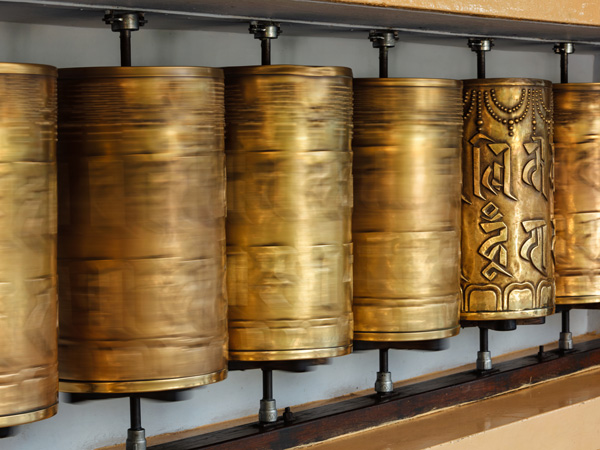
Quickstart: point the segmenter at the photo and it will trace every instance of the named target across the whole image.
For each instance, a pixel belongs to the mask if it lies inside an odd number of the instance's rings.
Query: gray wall
[[[18,435],[0,441],[0,450],[90,450],[124,441],[128,422],[128,400],[118,399],[73,405],[61,402],[58,415],[48,420],[22,426]],[[101,28],[89,29],[66,27],[0,23],[0,61],[42,63],[60,67],[114,65],[119,63],[117,35]],[[143,424],[148,435],[162,434],[255,414],[261,394],[261,374],[257,370],[233,373],[223,382],[192,391],[191,400],[175,403],[142,402]],[[241,24],[240,33],[188,31],[177,32],[152,30],[150,26],[133,35],[134,65],[190,65],[225,66],[258,64],[260,59],[259,45],[246,32],[246,25]],[[335,397],[360,390],[372,388],[378,361],[376,352],[370,351],[337,358],[327,365],[305,374],[274,373],[275,394],[279,408]],[[377,54],[362,31],[355,36],[332,32],[325,37],[307,37],[282,35],[273,45],[273,63],[350,66],[358,77],[377,76]],[[474,56],[463,40],[414,39],[401,43],[390,53],[390,76],[412,77],[473,78],[475,74]],[[442,352],[391,351],[390,366],[395,381],[463,365],[473,363],[478,343],[477,329],[466,329],[450,341],[450,349]],[[528,46],[497,42],[497,46],[488,57],[488,77],[533,77],[559,81],[558,57],[552,53],[550,45]],[[491,333],[490,343],[494,356],[556,341],[560,328],[560,317],[552,316],[544,326],[521,327],[512,333]],[[577,53],[570,58],[571,82],[589,82],[600,69],[592,54]],[[577,335],[600,329],[600,312],[574,311],[572,315],[573,331]]]

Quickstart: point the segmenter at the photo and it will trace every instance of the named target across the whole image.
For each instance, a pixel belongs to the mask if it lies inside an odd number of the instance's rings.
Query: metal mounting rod
[[[490,51],[493,46],[493,39],[485,38],[469,38],[468,45],[471,49],[473,51],[477,53],[477,78],[482,79],[486,78],[485,57],[485,52]]]
[[[379,78],[388,78],[388,49],[394,47],[397,40],[399,40],[398,32],[391,30],[369,30],[369,40],[372,42],[373,48],[379,48]]]
[[[572,334],[570,331],[570,308],[567,308],[562,311],[561,319],[562,317],[562,330],[559,336],[559,349],[563,351],[569,350],[573,350],[573,339]]]
[[[126,444],[126,450],[146,450],[147,446],[146,445],[145,431],[141,425],[141,406],[140,397],[135,395],[130,395],[130,427],[128,430]]]
[[[282,32],[281,28],[279,23],[269,22],[262,22],[252,21],[250,23],[249,30],[250,34],[253,34],[255,39],[261,39],[261,65],[271,65],[271,40],[277,38]]]
[[[140,12],[116,12],[111,10],[107,10],[102,20],[107,24],[111,25],[111,31],[120,33],[120,44],[121,66],[126,67],[131,66],[131,32],[139,30],[140,27],[145,25],[147,21],[144,17],[144,13]]]
[[[380,394],[385,394],[393,392],[393,384],[391,376],[391,372],[389,372],[388,348],[380,348],[379,351],[379,371],[377,372],[377,376],[375,386],[375,391]]]
[[[565,42],[561,43],[556,43],[553,48],[553,49],[556,54],[560,54],[560,66],[561,72],[560,83],[568,83],[568,55],[575,52],[575,48],[573,43],[569,42]]]
[[[468,38],[468,45],[471,50],[477,54],[477,79],[486,79],[485,52],[490,51],[494,44],[492,39],[486,38]],[[482,371],[492,370],[492,365],[491,353],[489,350],[488,335],[489,331],[488,328],[483,327],[479,327],[479,331],[480,349],[477,353],[476,366],[477,370]]]
[[[263,397],[260,401],[259,416],[259,422],[264,424],[277,422],[277,415],[276,402],[273,396],[273,386],[272,369],[266,368],[262,368],[262,375]]]
[[[491,353],[489,350],[489,344],[488,337],[489,329],[482,327],[479,328],[479,333],[480,349],[477,353],[476,366],[477,370],[482,371],[492,370],[492,364]]]

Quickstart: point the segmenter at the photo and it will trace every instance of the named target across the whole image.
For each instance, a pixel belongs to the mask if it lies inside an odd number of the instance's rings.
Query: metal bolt
[[[571,54],[575,52],[575,48],[573,43],[569,42],[565,42],[563,43],[556,43],[553,48],[553,49],[556,54],[560,54],[562,53],[567,54]]]
[[[389,30],[369,30],[369,40],[371,41],[374,48],[389,47],[394,47],[396,42],[400,39],[397,31]]]
[[[259,39],[276,39],[282,32],[281,28],[279,23],[269,22],[265,22],[251,21],[249,28],[249,33],[254,35],[254,38]]]
[[[106,24],[111,25],[111,30],[115,32],[122,31],[137,31],[141,27],[148,23],[142,12],[115,12],[111,10],[106,10],[103,20]]]
[[[490,51],[494,45],[493,39],[489,38],[469,38],[468,42],[468,46],[470,47],[472,51],[476,52],[483,51]]]

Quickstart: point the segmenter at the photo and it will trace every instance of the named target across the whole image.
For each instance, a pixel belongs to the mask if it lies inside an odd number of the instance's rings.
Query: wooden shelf
[[[101,4],[94,0],[59,1],[21,0],[17,1],[0,1],[0,14],[3,21],[15,22],[102,27],[101,15],[104,9],[122,9],[146,11],[150,20],[148,28],[179,29],[225,29],[233,24],[239,28],[240,23],[253,19],[273,20],[296,25],[291,32],[298,34],[311,34],[317,29],[362,30],[372,28],[392,28],[409,33],[450,36],[483,36],[546,41],[572,41],[600,45],[600,10],[581,0],[554,0],[547,9],[535,0],[507,0],[500,2],[493,0],[239,0],[145,0],[111,1]]]

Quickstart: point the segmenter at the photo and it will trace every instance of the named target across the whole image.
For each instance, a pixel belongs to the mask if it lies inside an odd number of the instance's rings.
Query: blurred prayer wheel
[[[552,169],[553,160],[552,141],[553,109],[551,83],[545,80],[525,79],[478,79],[464,81],[464,109],[465,121],[463,145],[462,260],[462,278],[463,302],[460,316],[466,320],[496,320],[523,319],[548,315],[554,311],[554,269],[552,257],[553,226],[552,221],[553,190]]]
[[[225,212],[223,75],[221,70],[197,67],[100,67],[59,70],[59,256],[60,322],[59,361],[61,390],[69,392],[129,393],[184,388],[215,382],[225,378],[227,344],[224,251],[224,228]]]
[[[555,112],[555,165],[556,181],[555,204],[556,236],[555,256],[556,262],[556,303],[572,305],[600,303],[600,88],[600,84],[594,83],[554,84]]]
[[[2,63],[0,69],[0,198],[0,336],[2,347],[0,374],[0,427],[9,427],[44,419],[56,415],[58,394],[56,263],[56,68],[40,65]]]
[[[353,239],[355,248],[354,271],[354,297],[355,339],[369,341],[408,341],[438,339],[453,336],[459,332],[460,274],[460,203],[461,187],[460,164],[462,125],[461,95],[462,82],[452,80],[378,78],[380,79],[354,79],[355,110],[354,115],[354,190]]]
[[[350,69],[333,67],[261,66],[225,68],[227,133],[226,142],[228,179],[227,253],[229,309],[230,359],[246,361],[292,360],[332,357],[351,352],[352,324],[351,298],[352,254],[350,223],[352,204],[351,151],[350,147],[352,110],[352,74]]]

